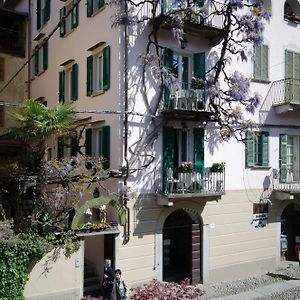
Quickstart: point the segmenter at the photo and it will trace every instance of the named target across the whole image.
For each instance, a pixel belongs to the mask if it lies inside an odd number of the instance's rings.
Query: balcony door
[[[178,53],[174,53],[173,58],[173,73],[177,79],[180,85],[181,89],[186,90],[190,89],[190,83],[192,75],[191,72],[191,57],[183,55]]]

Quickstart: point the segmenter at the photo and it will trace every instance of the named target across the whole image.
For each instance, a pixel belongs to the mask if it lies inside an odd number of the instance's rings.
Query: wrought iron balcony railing
[[[205,111],[207,110],[207,106],[206,95],[205,91],[202,87],[202,89],[182,89],[174,92],[167,96],[165,96],[169,98],[168,99],[164,99],[164,103],[163,110],[172,110],[195,111]]]
[[[300,104],[300,79],[292,78],[285,78],[287,79],[276,80],[278,81],[273,81],[269,90],[267,94],[265,102],[269,103],[273,103],[273,105],[285,104],[286,103],[296,104]]]
[[[282,168],[280,169],[273,169],[272,172],[273,186],[273,190],[277,191],[296,192],[300,192],[300,170],[298,169],[294,169]]]
[[[204,168],[203,172],[189,171],[180,172],[180,171],[170,169],[166,170],[166,177],[164,189],[163,193],[168,196],[172,194],[176,194],[177,196],[189,194],[193,194],[196,196],[208,196],[225,193],[225,170],[218,172],[214,172],[210,171],[210,168]]]
[[[203,5],[204,5],[207,11],[207,17],[204,18],[198,15],[202,7],[195,5],[196,1],[179,1],[163,0],[154,8],[152,1],[148,2],[141,6],[138,12],[137,11],[137,16],[139,19],[144,18],[142,19],[152,18],[154,12],[154,16],[157,17],[161,15],[170,13],[180,9],[179,4],[183,7],[191,8],[189,9],[196,14],[191,18],[190,22],[201,24],[203,26],[209,27],[217,29],[224,29],[224,14],[221,13],[222,11],[223,4],[218,2],[203,1]]]

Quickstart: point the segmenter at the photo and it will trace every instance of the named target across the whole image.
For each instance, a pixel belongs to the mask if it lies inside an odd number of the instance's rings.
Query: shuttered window
[[[77,63],[75,63],[70,66],[66,67],[63,71],[59,72],[59,102],[63,103],[65,102],[76,101],[78,98],[78,85],[79,67]]]
[[[96,94],[102,91],[106,91],[110,89],[110,64],[111,66],[110,59],[110,46],[107,46],[101,51],[87,57],[87,89],[86,93],[88,97]]]
[[[259,80],[268,81],[269,76],[268,75],[269,62],[268,59],[269,53],[269,49],[267,45],[263,45],[259,46],[255,46],[254,49],[254,53],[255,57],[254,62],[254,76],[253,74],[254,79]]]
[[[75,0],[60,9],[60,29],[59,34],[60,32],[60,37],[64,37],[66,35],[70,33],[76,28],[78,27],[79,21],[79,4],[77,0]]]
[[[100,128],[95,128],[91,129],[91,128],[86,129],[85,134],[85,155],[93,157],[97,159],[97,158],[101,158],[103,169],[106,170],[110,168],[110,153],[111,149],[110,134],[110,126],[104,126]]]
[[[93,15],[94,14],[105,7],[105,1],[103,0],[87,0],[87,17],[92,17]]]
[[[51,4],[51,0],[36,0],[36,28],[39,29],[49,21],[50,19]]]
[[[44,41],[42,41],[42,45],[40,48],[40,46],[35,48],[34,58],[33,62],[34,66],[34,75],[36,76],[40,74],[44,71],[48,69],[48,40]]]
[[[246,167],[262,166],[266,167],[269,166],[269,133],[267,132],[260,132],[248,131],[247,134],[246,155]]]
[[[285,52],[285,79],[286,77],[285,84],[285,100],[288,102],[300,103],[300,53],[295,52],[287,50]]]

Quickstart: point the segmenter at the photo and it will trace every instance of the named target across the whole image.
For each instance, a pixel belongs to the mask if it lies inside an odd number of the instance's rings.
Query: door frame
[[[209,240],[208,236],[209,228],[209,224],[203,219],[202,214],[204,206],[197,203],[192,202],[188,201],[181,201],[178,203],[175,202],[173,206],[163,209],[158,219],[156,224],[155,235],[155,241],[154,239],[155,246],[155,250],[154,267],[156,271],[156,277],[159,281],[163,281],[163,229],[164,223],[166,219],[170,214],[176,210],[185,208],[192,209],[196,212],[198,217],[201,222],[200,226],[202,235],[200,243],[201,247],[201,269],[202,273],[201,275],[203,283],[208,281],[208,273],[209,265],[208,267],[209,249]]]

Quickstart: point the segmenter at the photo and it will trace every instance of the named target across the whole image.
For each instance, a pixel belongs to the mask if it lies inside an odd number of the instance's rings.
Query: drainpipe
[[[123,194],[124,206],[126,210],[126,223],[124,229],[124,243],[129,242],[130,236],[130,210],[128,206],[127,207],[128,201],[127,186],[128,182],[129,172],[128,147],[128,113],[127,115],[128,107],[128,42],[128,26],[126,23],[124,26],[124,39],[125,37],[124,46],[124,102],[124,112],[125,110],[124,119],[124,158],[126,165],[126,171],[124,179],[124,192]],[[125,1],[124,6],[125,4],[124,10],[125,14],[128,14],[128,4],[126,0]]]
[[[28,29],[27,40],[28,38],[27,45],[27,57],[29,58],[31,54],[31,39],[32,35],[31,28],[31,0],[29,0],[28,3],[28,26],[27,31]],[[31,60],[29,60],[28,63],[28,68],[27,77],[28,75],[27,84],[27,99],[30,99],[31,97]]]

